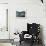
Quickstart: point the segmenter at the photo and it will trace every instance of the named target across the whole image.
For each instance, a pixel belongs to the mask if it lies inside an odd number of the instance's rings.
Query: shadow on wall
[[[44,43],[43,31],[43,27],[44,26],[40,25],[40,38],[42,41],[42,45],[45,46]]]

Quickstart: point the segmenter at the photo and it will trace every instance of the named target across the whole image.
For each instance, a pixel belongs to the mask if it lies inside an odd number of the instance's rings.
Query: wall
[[[0,0],[0,3],[8,3],[8,0]]]
[[[9,2],[9,16],[10,14],[9,19],[9,31],[11,32],[10,35],[12,39],[14,37],[12,37],[14,32],[17,30],[20,32],[20,31],[27,30],[27,23],[34,23],[32,22],[40,23],[42,26],[44,38],[45,43],[46,41],[46,35],[45,37],[46,31],[46,22],[45,9],[45,5],[40,2],[42,1],[38,0],[11,0],[13,1]],[[16,15],[16,10],[24,10],[26,13],[26,17],[24,18],[17,18]]]

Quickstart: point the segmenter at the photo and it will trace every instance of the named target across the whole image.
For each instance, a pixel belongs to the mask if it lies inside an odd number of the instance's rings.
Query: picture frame
[[[16,11],[16,17],[25,17],[25,11]]]

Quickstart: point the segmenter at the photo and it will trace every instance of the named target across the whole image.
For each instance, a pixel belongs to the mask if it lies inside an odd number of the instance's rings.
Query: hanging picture
[[[16,11],[16,17],[25,17],[25,11]]]

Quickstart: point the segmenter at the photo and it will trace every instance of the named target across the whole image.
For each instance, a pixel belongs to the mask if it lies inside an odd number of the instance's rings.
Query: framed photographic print
[[[16,11],[16,17],[25,17],[25,11]]]

